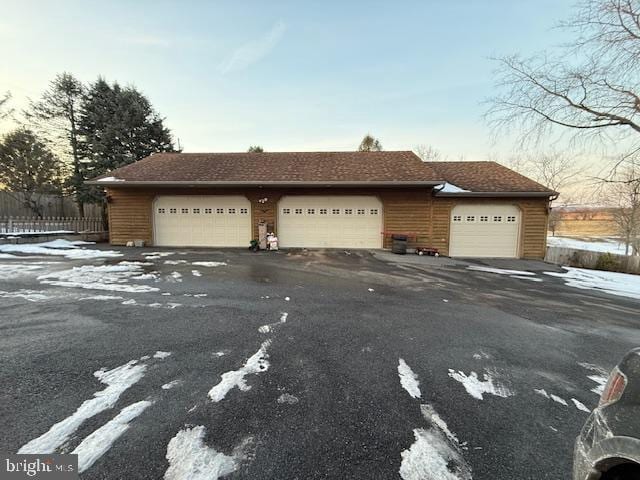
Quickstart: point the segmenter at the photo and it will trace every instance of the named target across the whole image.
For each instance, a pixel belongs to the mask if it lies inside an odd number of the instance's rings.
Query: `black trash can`
[[[407,235],[392,234],[392,253],[399,254],[406,254],[407,246]]]

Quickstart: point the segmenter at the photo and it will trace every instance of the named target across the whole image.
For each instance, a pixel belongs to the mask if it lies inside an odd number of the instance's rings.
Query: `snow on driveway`
[[[109,265],[86,265],[39,276],[38,279],[43,283],[57,286],[87,289],[112,291],[137,293],[158,291],[158,288],[146,285],[130,284],[129,280],[143,273],[141,266],[129,262],[125,264]]]
[[[413,398],[420,398],[421,394],[419,386],[419,381],[417,376],[401,357],[398,365],[398,373],[400,380],[401,385],[409,394]]]
[[[505,269],[491,267],[477,266],[468,266],[466,270],[478,271],[482,272],[498,274],[503,275],[530,276],[536,275],[534,273],[526,271]]]
[[[38,271],[43,269],[44,267],[37,265],[14,263],[9,263],[5,264],[0,264],[0,278],[3,280],[7,280],[30,274],[37,274]]]
[[[100,250],[81,248],[80,245],[85,245],[91,242],[73,241],[73,242],[61,239],[47,242],[26,244],[10,244],[0,245],[0,252],[11,254],[18,253],[28,255],[39,255],[60,256],[74,260],[119,257],[124,255],[120,252],[112,250]]]
[[[265,371],[270,367],[267,350],[271,344],[271,340],[264,341],[259,350],[248,359],[240,369],[227,372],[222,374],[220,382],[211,389],[208,393],[209,398],[214,402],[219,402],[224,399],[227,394],[235,387],[242,391],[248,391],[251,387],[245,382],[245,376],[251,374],[257,374]]]
[[[118,438],[127,431],[132,421],[154,403],[145,399],[123,408],[118,415],[86,437],[71,453],[78,455],[78,469],[80,474],[89,468],[103,455],[107,452]]]
[[[424,428],[417,428],[413,430],[415,441],[409,448],[401,452],[401,463],[399,474],[403,480],[472,480],[471,469],[461,454],[461,446],[457,437],[449,428],[444,420],[431,405],[421,404],[420,410],[428,425]],[[420,398],[419,383],[418,378],[404,360],[400,359],[398,369],[401,384],[412,398]]]
[[[250,440],[245,440],[242,444],[235,448],[231,456],[217,451],[213,448],[206,445],[204,441],[206,430],[204,426],[196,426],[180,430],[168,443],[166,456],[169,466],[164,475],[164,480],[215,480],[228,475],[236,470],[245,456],[244,448]]]
[[[69,439],[86,420],[106,410],[114,407],[121,394],[141,379],[146,371],[146,365],[140,364],[138,360],[132,360],[127,363],[111,370],[98,370],[93,374],[101,382],[107,385],[105,389],[95,393],[94,398],[87,400],[70,416],[52,426],[46,433],[24,445],[17,453],[22,454],[46,454],[53,453]]]
[[[483,374],[483,380],[479,378],[477,373],[473,371],[468,375],[461,371],[456,372],[449,368],[449,376],[462,384],[467,392],[476,399],[483,400],[483,394],[490,394],[505,398],[514,395],[514,392],[497,380],[495,372],[487,372]]]
[[[563,279],[566,285],[580,289],[595,290],[619,296],[640,299],[640,275],[636,275],[613,272],[585,269],[570,267],[561,267],[566,271],[562,272],[543,272],[547,275],[557,277]]]

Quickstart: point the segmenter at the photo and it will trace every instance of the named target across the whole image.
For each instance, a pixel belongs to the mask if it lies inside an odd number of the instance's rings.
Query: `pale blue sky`
[[[353,150],[367,131],[380,138],[385,149],[411,149],[417,144],[430,144],[451,156],[463,155],[468,159],[485,159],[489,153],[509,151],[512,143],[504,138],[494,146],[482,117],[485,107],[481,102],[493,94],[491,56],[514,53],[531,54],[562,41],[561,33],[552,27],[570,14],[571,0],[481,0],[395,2],[297,1],[196,2],[144,1],[0,1],[0,91],[11,90],[15,106],[23,105],[27,96],[36,97],[56,73],[68,70],[87,82],[101,75],[112,81],[134,84],[152,100],[186,151],[242,151],[252,144],[262,144],[266,150]]]

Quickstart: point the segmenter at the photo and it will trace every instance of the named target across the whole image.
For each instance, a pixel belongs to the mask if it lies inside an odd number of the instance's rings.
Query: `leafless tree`
[[[430,145],[426,144],[419,144],[414,147],[414,151],[418,157],[425,162],[430,161],[443,161],[444,158],[441,152],[434,147]]]
[[[572,44],[560,47],[559,51],[533,57],[507,56],[498,59],[497,83],[500,93],[491,99],[487,117],[496,130],[517,130],[521,141],[537,143],[569,135],[572,141],[587,142],[594,140],[624,148],[624,154],[611,171],[615,174],[615,167],[640,155],[640,89],[638,72],[640,65],[640,3],[636,0],[586,0],[579,4],[576,16],[560,26],[575,32],[576,38]]]
[[[5,92],[4,96],[0,97],[0,120],[1,120],[7,117],[12,114],[13,110],[8,108],[7,107],[9,102],[11,98],[11,96],[10,92]]]
[[[615,223],[618,233],[625,243],[625,254],[640,255],[640,172],[637,166],[628,166],[623,169],[615,180],[609,183],[608,188],[608,194],[609,202],[616,207],[613,214],[613,219]]]

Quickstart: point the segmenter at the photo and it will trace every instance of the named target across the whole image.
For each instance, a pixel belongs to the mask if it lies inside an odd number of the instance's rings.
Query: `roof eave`
[[[316,187],[337,186],[352,187],[375,186],[392,186],[401,187],[405,186],[428,187],[433,187],[444,183],[441,181],[126,181],[122,180],[116,181],[110,181],[90,180],[83,183],[90,185],[110,187],[169,187],[173,186],[194,187],[206,186],[225,187],[251,186],[258,187],[276,187],[280,186],[287,187]]]
[[[540,192],[512,191],[506,192],[444,192],[436,193],[436,197],[549,197],[557,195],[557,192],[549,191]]]

